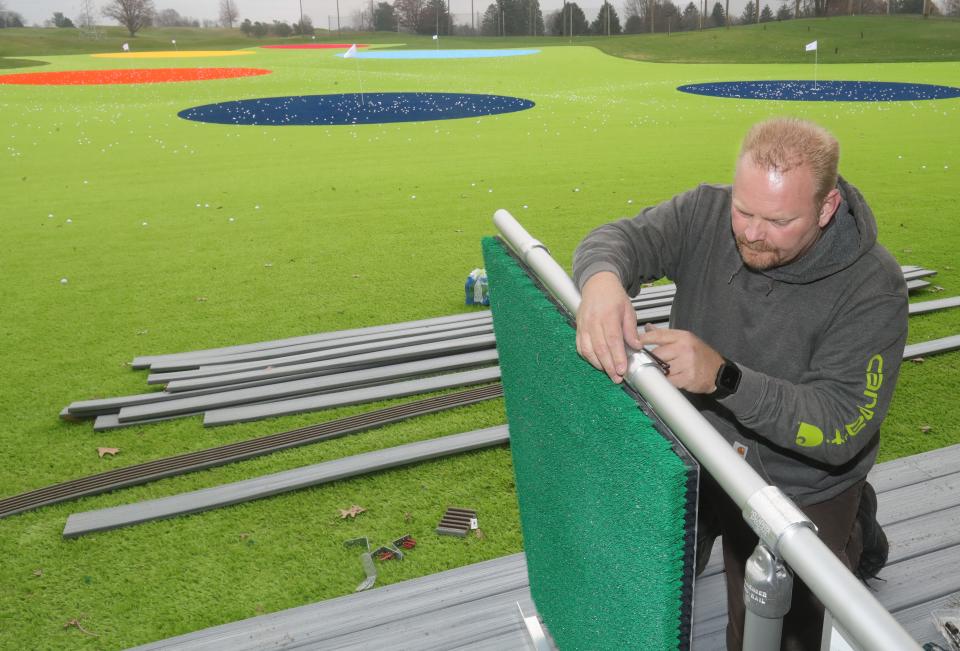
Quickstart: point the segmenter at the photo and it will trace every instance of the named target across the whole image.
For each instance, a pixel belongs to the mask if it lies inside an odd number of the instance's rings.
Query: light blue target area
[[[450,50],[376,50],[357,52],[352,57],[360,59],[455,59],[478,58],[490,58],[531,55],[539,53],[540,49],[452,49]],[[335,56],[344,57],[344,53],[339,53]]]

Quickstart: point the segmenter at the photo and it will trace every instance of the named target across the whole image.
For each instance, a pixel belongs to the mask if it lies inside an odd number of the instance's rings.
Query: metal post
[[[338,36],[341,32],[340,17],[339,0],[337,0],[336,4],[337,20],[337,26]]]
[[[743,651],[761,651],[780,648],[783,618],[789,611],[792,597],[793,579],[791,572],[763,543],[759,543],[745,565],[743,598],[746,609],[743,643]]]
[[[641,394],[655,412],[713,477],[743,513],[744,519],[775,557],[784,559],[859,645],[872,651],[920,651],[920,647],[891,615],[818,537],[809,520],[777,487],[769,485],[732,447],[667,379],[654,359],[645,351],[628,350],[628,366],[625,382]],[[532,270],[547,289],[571,315],[576,315],[581,301],[579,292],[571,279],[540,242],[536,240],[505,210],[496,210],[494,221],[502,236]]]

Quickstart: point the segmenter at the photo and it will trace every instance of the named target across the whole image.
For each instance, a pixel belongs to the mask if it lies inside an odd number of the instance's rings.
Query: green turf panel
[[[532,595],[545,624],[560,649],[688,649],[691,600],[689,591],[697,467],[669,434],[660,433],[632,396],[588,365],[576,354],[573,328],[568,319],[539,288],[498,239],[485,238],[483,245],[505,394],[522,529]]]

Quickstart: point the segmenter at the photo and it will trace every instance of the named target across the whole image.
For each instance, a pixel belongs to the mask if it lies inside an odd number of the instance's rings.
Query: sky
[[[252,21],[271,22],[275,19],[290,22],[298,21],[300,13],[300,0],[235,0],[241,19],[248,18]],[[22,15],[28,24],[41,24],[52,17],[53,12],[58,11],[75,20],[80,10],[80,0],[2,0],[6,8]],[[218,20],[219,0],[153,0],[156,10],[171,8],[183,15],[201,20],[205,19]],[[304,13],[311,17],[315,26],[323,27],[336,22],[337,0],[302,0]],[[452,14],[470,14],[472,1],[474,11],[482,13],[491,0],[449,0]],[[350,16],[368,4],[368,0],[339,0],[342,23],[347,23]],[[590,21],[594,17],[590,9],[599,10],[604,0],[578,0],[578,4],[585,9]],[[543,14],[560,8],[564,0],[540,0]],[[736,16],[741,12],[746,0],[731,0],[731,14]],[[622,0],[610,0],[623,19]],[[762,0],[765,5],[768,1],[774,11],[779,5],[779,0]],[[106,4],[106,0],[95,0],[95,6],[100,7]],[[681,7],[686,4],[685,0],[673,0]],[[105,25],[110,19],[99,18]],[[709,0],[708,5],[712,6],[714,0]]]

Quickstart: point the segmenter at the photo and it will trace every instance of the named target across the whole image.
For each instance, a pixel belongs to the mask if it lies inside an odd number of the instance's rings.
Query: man
[[[860,572],[873,575],[885,561],[886,540],[875,520],[875,496],[865,479],[877,456],[880,425],[889,407],[906,339],[908,299],[902,272],[894,259],[877,241],[877,227],[872,212],[857,189],[838,176],[839,144],[827,131],[814,124],[796,119],[777,119],[756,124],[746,136],[737,161],[733,186],[702,185],[629,218],[594,229],[579,246],[574,257],[574,276],[583,296],[577,320],[577,348],[582,356],[616,382],[622,381],[627,361],[625,349],[656,345],[656,355],[669,365],[668,377],[761,476],[784,491],[816,523],[821,538],[850,569],[858,568],[864,539],[873,557]],[[758,542],[739,510],[708,475],[701,483],[701,536],[697,549],[708,553],[717,527],[722,537],[728,596],[727,648],[741,649],[743,629],[742,567]],[[784,620],[783,649],[819,649],[822,607],[797,577],[790,614]],[[669,328],[639,331],[629,297],[638,293],[642,284],[666,276],[678,285]]]

